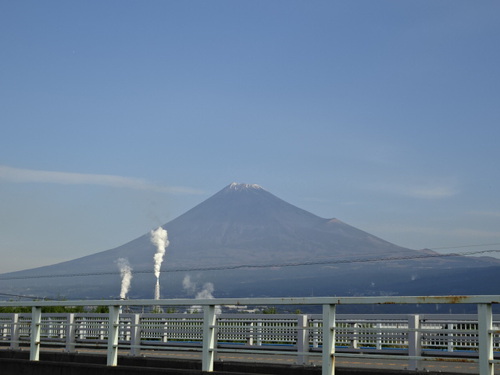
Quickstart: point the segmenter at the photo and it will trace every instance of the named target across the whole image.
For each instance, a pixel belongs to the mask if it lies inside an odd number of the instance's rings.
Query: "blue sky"
[[[325,218],[336,218],[399,245],[415,249],[447,247],[446,251],[500,248],[500,175],[498,166],[500,130],[500,1],[447,0],[249,1],[5,1],[0,4],[0,252],[2,273],[68,260],[116,247],[168,222],[234,181],[258,184],[284,200]]]

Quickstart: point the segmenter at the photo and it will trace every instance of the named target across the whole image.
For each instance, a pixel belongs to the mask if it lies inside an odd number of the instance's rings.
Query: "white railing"
[[[252,314],[218,314],[217,319],[218,330],[217,339],[219,344],[241,344],[247,346],[265,346],[269,347],[281,345],[296,346],[299,339],[297,332],[302,330],[308,333],[302,340],[313,350],[320,347],[322,330],[322,316],[318,314],[288,314],[284,315]],[[337,324],[336,347],[357,348],[373,348],[379,350],[386,348],[407,348],[408,315],[340,315],[336,318]],[[190,343],[194,345],[202,344],[203,314],[120,314],[120,346],[126,346],[131,344],[131,331],[134,320],[138,320],[141,343],[156,344],[170,343],[175,344]],[[43,341],[66,343],[71,337],[65,328],[71,324],[75,332],[73,342],[81,344],[108,340],[108,314],[100,314],[78,313],[79,314],[42,314],[40,334]],[[445,347],[450,351],[456,347],[464,347],[477,350],[477,336],[470,333],[477,329],[477,323],[459,321],[451,316],[440,318],[454,323],[456,327],[466,325],[470,337],[461,338],[456,330],[445,332],[447,323],[431,323],[436,319],[426,316],[419,316],[423,328],[433,328],[441,330],[435,337],[426,336],[422,342],[423,348]],[[8,341],[12,344],[29,343],[31,325],[31,312],[21,314],[0,314],[0,341]],[[400,330],[400,333],[389,332],[389,330]],[[476,317],[472,315],[468,320],[472,320]],[[11,339],[17,336],[19,341]],[[17,327],[18,335],[14,333]]]
[[[153,308],[173,306],[187,308],[193,304],[193,300],[47,301],[15,302],[0,302],[0,306],[27,306],[32,308],[32,313],[0,313],[0,345],[13,349],[30,345],[30,360],[38,361],[41,345],[59,346],[72,353],[78,347],[107,348],[108,365],[116,366],[118,349],[129,350],[131,355],[139,355],[141,350],[199,350],[202,354],[202,371],[213,371],[214,354],[226,352],[295,353],[298,364],[306,364],[312,356],[322,357],[323,374],[334,374],[334,358],[354,356],[388,358],[392,353],[405,354],[409,362],[408,369],[419,370],[422,361],[461,358],[467,350],[467,360],[479,364],[480,375],[492,375],[496,361],[493,356],[494,349],[500,349],[500,317],[492,316],[492,304],[500,303],[500,296],[471,296],[449,297],[368,297],[236,299],[220,299],[196,300],[196,304],[203,307],[203,313],[194,314],[172,313],[122,313],[122,308],[129,307]],[[416,315],[390,314],[336,315],[336,306],[340,304],[409,304],[414,303],[459,303],[476,304],[478,313],[469,315],[449,315],[427,314]],[[250,313],[216,314],[216,306],[233,305],[322,305],[323,314],[254,314]],[[64,314],[42,313],[45,306],[108,306],[109,314],[75,313]]]

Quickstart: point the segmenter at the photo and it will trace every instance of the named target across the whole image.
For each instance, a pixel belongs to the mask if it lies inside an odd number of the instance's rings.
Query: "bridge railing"
[[[356,356],[388,358],[390,353],[405,354],[408,360],[410,369],[420,369],[422,361],[441,360],[450,356],[461,358],[464,350],[468,351],[467,361],[478,362],[480,375],[492,375],[496,361],[492,352],[500,347],[500,317],[492,316],[492,305],[500,302],[500,296],[463,296],[457,297],[363,297],[256,299],[221,299],[195,300],[204,313],[187,314],[179,313],[122,313],[122,307],[129,307],[192,306],[193,300],[55,301],[0,302],[0,306],[30,306],[33,313],[0,314],[0,344],[16,350],[21,346],[30,346],[30,360],[38,361],[41,346],[60,346],[71,353],[78,347],[102,347],[107,349],[108,365],[116,366],[118,349],[129,350],[131,355],[139,355],[141,350],[152,349],[200,350],[202,358],[202,371],[212,371],[216,353],[230,352],[295,353],[298,363],[306,364],[312,356],[321,356],[323,374],[334,374],[334,357]],[[476,304],[478,313],[469,315],[409,314],[377,314],[349,315],[336,314],[337,304],[371,304],[445,303],[463,303]],[[237,305],[322,305],[323,314],[236,314],[218,313],[216,306]],[[56,314],[41,312],[44,306],[109,306],[108,314],[84,313]]]

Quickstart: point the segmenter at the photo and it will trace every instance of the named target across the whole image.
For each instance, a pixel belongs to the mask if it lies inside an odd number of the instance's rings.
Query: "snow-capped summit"
[[[229,185],[228,185],[227,189],[231,190],[240,191],[238,190],[257,189],[263,189],[260,185],[254,184],[250,184],[233,182]]]

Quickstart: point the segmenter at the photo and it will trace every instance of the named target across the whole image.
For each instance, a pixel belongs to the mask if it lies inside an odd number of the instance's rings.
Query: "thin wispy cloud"
[[[3,165],[0,165],[0,180],[16,183],[45,183],[69,185],[94,185],[150,191],[163,193],[178,194],[203,194],[203,191],[187,187],[168,186],[158,185],[143,179],[134,178],[115,175],[93,174],[37,170],[15,168]]]
[[[400,191],[401,194],[405,194],[416,198],[433,199],[445,198],[453,196],[459,192],[452,186],[440,185],[435,186],[412,186]]]
[[[404,183],[397,182],[393,183],[375,184],[369,186],[369,188],[382,192],[422,199],[437,199],[448,198],[457,195],[459,192],[455,185],[455,184],[447,182],[435,182],[413,183]]]

